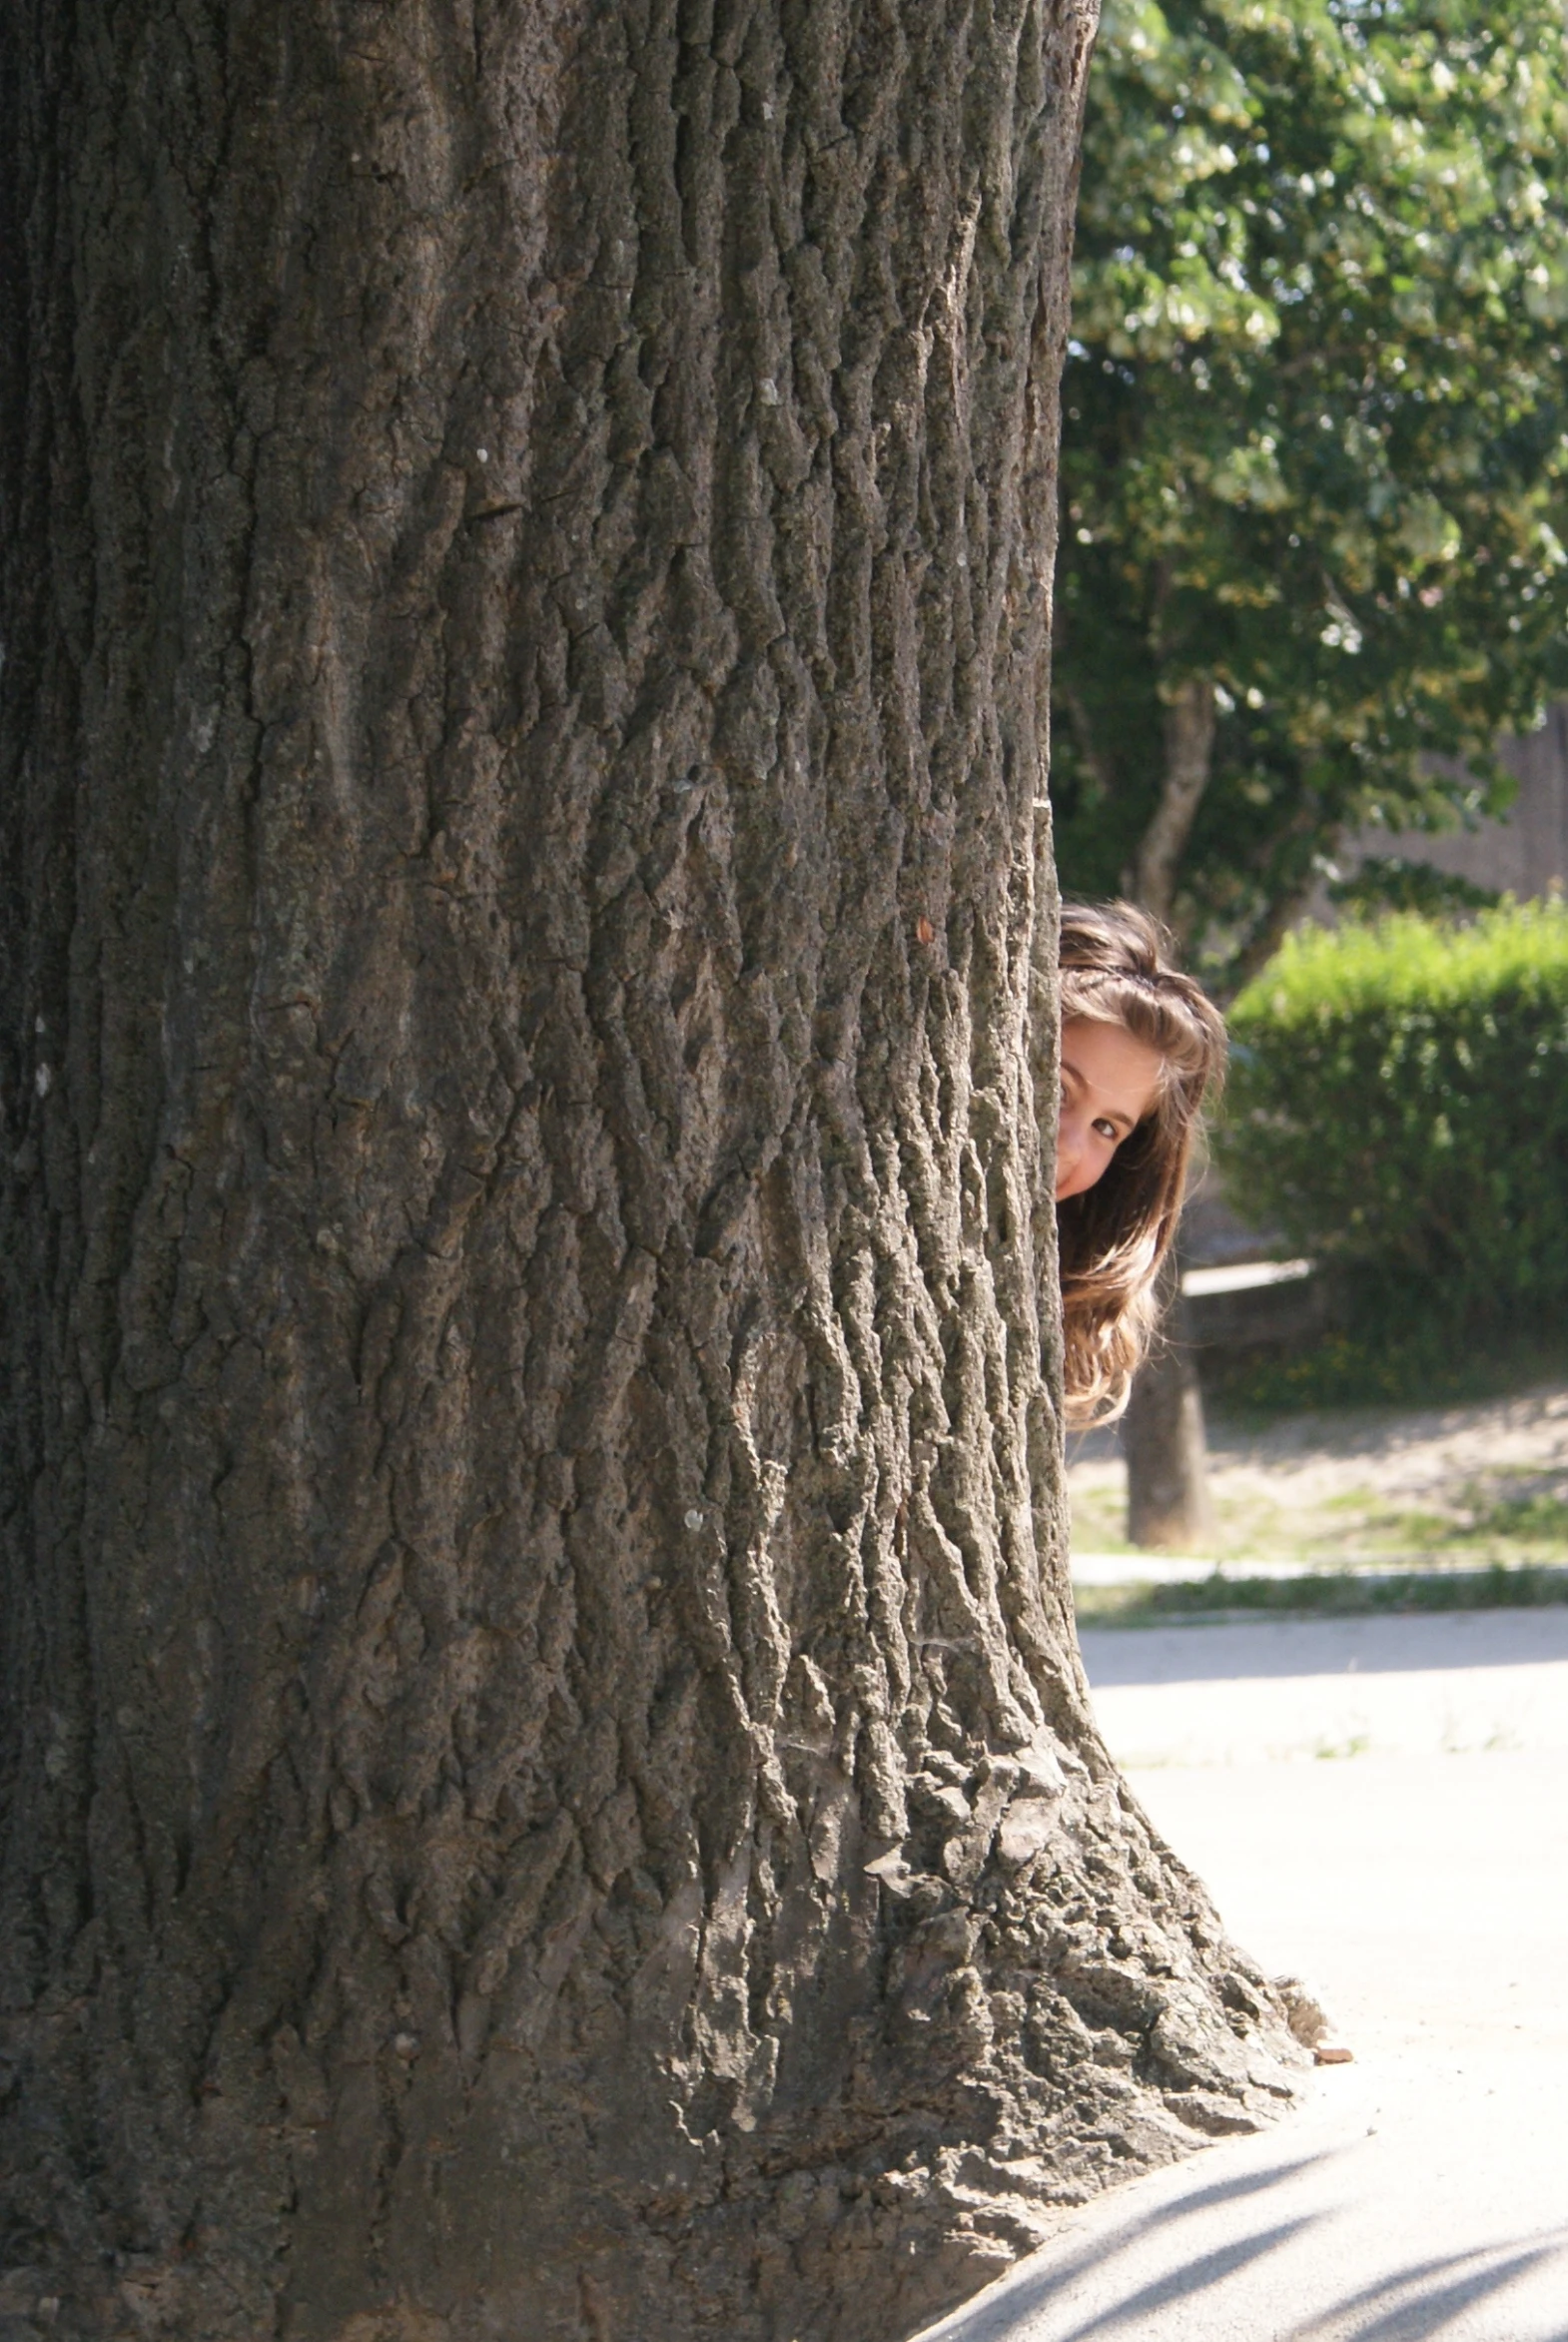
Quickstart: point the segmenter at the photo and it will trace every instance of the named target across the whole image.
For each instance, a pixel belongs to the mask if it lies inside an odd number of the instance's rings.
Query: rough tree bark
[[[1068,219],[1091,18],[1075,0],[12,0],[4,31],[4,1279],[6,2301],[21,2333],[339,2342],[897,2336],[970,2289],[1105,2181],[1256,2118],[1289,2087],[1268,1995],[1121,1787],[1090,1726],[1065,1577],[1039,1079],[1054,1100],[1043,732]]]

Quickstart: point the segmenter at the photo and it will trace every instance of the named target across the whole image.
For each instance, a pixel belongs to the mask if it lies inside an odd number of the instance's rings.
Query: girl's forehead
[[[1083,1002],[1069,995],[1063,1001],[1061,1029],[1065,1053],[1069,1047],[1068,1034],[1090,1030],[1109,1031],[1148,1051],[1158,1063],[1161,1086],[1167,1087],[1194,1070],[1196,1061],[1204,1057],[1201,1042],[1188,1031],[1184,1019],[1172,1017],[1166,1005],[1139,997],[1129,1004],[1132,1014],[1122,1013],[1122,1006],[1093,995]]]
[[[1165,1071],[1165,1060],[1161,1052],[1132,1033],[1124,1024],[1093,1018],[1070,1017],[1063,1025],[1063,1060],[1076,1075],[1143,1116],[1158,1094]]]
[[[1157,1060],[1164,1054],[1154,1042],[1141,1036],[1129,1023],[1112,1015],[1072,1011],[1064,1017],[1062,1025],[1063,1046],[1075,1048],[1081,1056],[1084,1052],[1135,1051]]]

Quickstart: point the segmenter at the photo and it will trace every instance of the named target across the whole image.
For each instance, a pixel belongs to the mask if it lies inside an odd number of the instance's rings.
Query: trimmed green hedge
[[[1557,1310],[1568,1297],[1568,909],[1556,900],[1489,910],[1463,928],[1410,915],[1295,935],[1232,1006],[1233,1078],[1215,1145],[1234,1205],[1318,1258],[1333,1277],[1344,1321],[1401,1338],[1421,1323],[1466,1328]]]

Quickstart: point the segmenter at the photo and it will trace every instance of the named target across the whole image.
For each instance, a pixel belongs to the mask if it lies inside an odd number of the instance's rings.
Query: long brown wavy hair
[[[1120,1146],[1096,1185],[1058,1204],[1068,1421],[1076,1425],[1110,1421],[1124,1410],[1133,1375],[1147,1352],[1158,1321],[1157,1278],[1176,1235],[1200,1109],[1222,1082],[1227,1044],[1222,1018],[1198,985],[1175,966],[1170,936],[1152,917],[1128,903],[1063,905],[1059,954],[1062,1017],[1119,1026],[1159,1053],[1165,1069],[1153,1109]]]

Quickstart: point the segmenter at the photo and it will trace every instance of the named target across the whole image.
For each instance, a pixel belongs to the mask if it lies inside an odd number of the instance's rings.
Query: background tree
[[[1418,825],[1502,801],[1492,745],[1500,728],[1529,729],[1548,686],[1565,679],[1563,320],[1568,316],[1568,73],[1560,11],[1541,0],[1425,0],[1391,9],[1351,0],[1234,0],[1169,8],[1117,0],[1102,31],[1087,138],[1063,469],[1069,511],[1059,581],[1056,798],[1064,881],[1089,894],[1125,887],[1199,942],[1222,985],[1265,954],[1347,827]],[[1422,761],[1434,751],[1460,762],[1441,772]]]
[[[1123,890],[1175,923],[1222,993],[1267,955],[1349,828],[1421,826],[1500,806],[1509,786],[1492,753],[1499,728],[1529,728],[1546,687],[1564,675],[1562,320],[1568,312],[1568,70],[1559,12],[1534,0],[1481,12],[1464,0],[1385,9],[1348,0],[1237,0],[1169,9],[1118,0],[1103,23],[1087,136],[1063,465],[1069,516],[1059,568],[1055,796],[1064,880],[1086,895]],[[1145,1544],[1199,1547],[1208,1531],[1199,1394],[1191,1357],[1176,1339],[1141,1375],[1125,1426],[1132,1533]]]
[[[58,2297],[57,2334],[464,2342],[472,2336],[893,2337],[967,2290],[1103,2181],[1257,2118],[1283,2090],[1267,1993],[1121,1788],[1091,1727],[1065,1571],[1052,1315],[1053,927],[1042,793],[1059,371],[1087,15],[1032,7],[502,4],[19,0],[2,33],[3,874],[5,1798],[0,1928],[9,2305]]]

